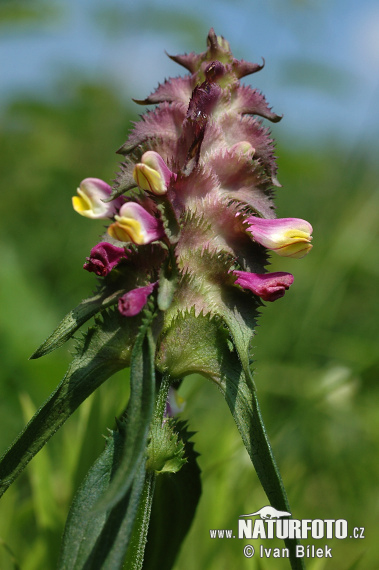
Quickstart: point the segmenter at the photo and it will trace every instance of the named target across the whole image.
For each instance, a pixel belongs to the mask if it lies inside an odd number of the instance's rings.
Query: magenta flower
[[[273,301],[284,296],[286,290],[293,284],[294,278],[292,274],[285,272],[277,272],[262,274],[252,273],[234,270],[233,274],[238,276],[235,282],[243,288],[251,291],[256,295],[260,297],[265,301]]]
[[[118,309],[121,314],[126,317],[131,317],[137,315],[143,308],[146,305],[148,296],[151,294],[158,282],[155,282],[143,287],[136,288],[128,292],[121,297],[118,302]]]
[[[307,221],[296,218],[290,218],[268,219],[251,216],[244,221],[249,224],[247,231],[251,233],[255,241],[282,256],[301,258],[305,256],[312,248],[311,241],[312,226]]]
[[[83,266],[84,269],[90,272],[94,272],[97,276],[106,276],[123,258],[127,259],[127,256],[124,248],[117,247],[107,242],[102,242],[98,244],[91,250],[90,255]]]
[[[110,236],[119,241],[128,242],[132,242],[139,245],[151,243],[164,237],[164,233],[163,226],[160,220],[156,218],[145,210],[142,206],[135,202],[127,202],[120,208],[119,215],[115,215],[116,222],[107,229]]]
[[[166,193],[172,176],[175,181],[176,175],[168,167],[160,155],[154,151],[146,151],[141,158],[141,162],[136,165],[133,171],[133,177],[138,186],[142,189],[151,192],[156,195],[161,195]]]

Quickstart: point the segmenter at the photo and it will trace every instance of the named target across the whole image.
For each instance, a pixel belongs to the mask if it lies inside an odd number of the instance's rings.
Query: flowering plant
[[[294,218],[275,219],[272,188],[278,185],[273,143],[268,130],[256,116],[275,122],[282,118],[272,112],[261,92],[239,84],[242,77],[259,71],[262,66],[233,58],[228,42],[210,30],[206,52],[171,57],[190,72],[187,76],[168,80],[146,99],[137,103],[157,106],[142,117],[118,152],[124,157],[113,187],[96,178],[84,178],[72,200],[75,211],[86,218],[109,220],[107,230],[84,263],[84,269],[99,276],[98,292],[71,311],[31,358],[38,358],[59,347],[93,316],[96,322],[77,345],[76,355],[64,379],[5,454],[0,462],[1,492],[5,491],[23,468],[74,411],[98,387],[117,371],[130,366],[130,397],[127,408],[108,437],[105,450],[92,467],[74,499],[66,525],[58,568],[130,568],[155,567],[154,554],[146,543],[151,512],[160,508],[154,490],[170,502],[178,491],[189,495],[173,524],[179,528],[160,567],[170,568],[193,518],[201,491],[200,473],[186,424],[174,418],[179,409],[174,390],[186,375],[197,372],[213,381],[224,395],[270,503],[278,509],[289,512],[289,505],[261,418],[251,370],[251,346],[261,301],[276,301],[293,284],[293,276],[286,272],[266,272],[267,249],[280,255],[299,258],[310,252],[312,228],[308,222]],[[294,556],[295,540],[287,540],[292,568],[301,568],[303,563]]]

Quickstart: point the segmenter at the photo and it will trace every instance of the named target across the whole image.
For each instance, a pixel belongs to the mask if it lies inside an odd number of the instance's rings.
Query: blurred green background
[[[347,519],[350,526],[365,527],[365,540],[325,541],[332,548],[333,559],[308,560],[310,570],[378,569],[379,549],[376,535],[379,507],[378,333],[378,231],[379,223],[377,113],[377,76],[356,64],[370,32],[356,43],[356,61],[345,49],[357,2],[332,3],[294,2],[209,2],[209,6],[144,2],[132,8],[120,2],[2,2],[0,6],[0,44],[4,89],[0,99],[0,173],[2,184],[0,239],[1,313],[0,451],[5,449],[63,376],[71,357],[72,344],[37,362],[27,359],[62,317],[95,287],[95,278],[80,268],[102,231],[102,222],[83,219],[72,211],[70,201],[80,180],[90,175],[112,181],[117,170],[118,158],[114,151],[125,141],[132,122],[142,110],[131,102],[131,97],[142,98],[167,76],[181,73],[162,52],[203,51],[210,26],[230,40],[233,53],[250,61],[266,56],[266,69],[250,81],[264,91],[277,113],[284,112],[286,118],[272,129],[276,139],[281,188],[277,194],[278,217],[296,216],[309,220],[314,228],[314,249],[305,260],[272,259],[273,270],[291,271],[296,281],[285,297],[262,310],[256,341],[256,382],[263,415],[295,518]],[[91,397],[39,454],[0,501],[0,570],[55,568],[61,535],[72,495],[94,459],[104,447],[103,435],[126,404],[129,378],[123,372],[112,378]],[[203,475],[203,494],[194,523],[177,561],[176,570],[288,569],[287,560],[246,560],[241,550],[246,541],[211,540],[208,529],[235,529],[239,514],[255,511],[267,503],[224,401],[214,386],[199,377],[189,377],[180,389],[187,402],[183,417],[189,419]],[[91,22],[79,47],[64,43],[64,28],[74,21],[80,33],[83,21]],[[58,46],[56,59],[42,67],[48,45]],[[360,11],[374,4],[365,0]],[[249,21],[255,33],[249,36]],[[374,52],[371,64],[379,61]]]

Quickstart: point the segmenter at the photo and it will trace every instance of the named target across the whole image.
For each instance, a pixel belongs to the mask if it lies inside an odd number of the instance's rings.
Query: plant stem
[[[154,492],[156,476],[154,472],[147,472],[145,478],[144,486],[141,496],[138,512],[134,526],[130,544],[128,548],[127,555],[125,559],[123,568],[126,570],[142,570],[144,557],[145,548],[150,519],[151,510]]]
[[[123,568],[129,570],[142,570],[146,543],[149,526],[152,505],[156,479],[156,475],[154,471],[146,472],[144,486],[142,492],[137,514],[133,529],[132,535]],[[160,424],[163,422],[170,383],[168,376],[164,376],[161,381],[156,401],[153,421]]]

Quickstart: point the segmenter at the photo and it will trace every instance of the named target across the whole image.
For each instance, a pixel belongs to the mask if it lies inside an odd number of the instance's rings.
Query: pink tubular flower
[[[167,166],[161,156],[156,151],[146,151],[141,158],[141,162],[136,165],[133,171],[133,177],[136,183],[141,189],[149,191],[156,195],[161,195],[166,193],[171,177],[177,178],[176,177]]]
[[[112,189],[108,184],[100,179],[94,178],[85,178],[80,184],[80,186],[77,190],[78,196],[72,197],[72,203],[74,210],[82,216],[94,219],[98,219],[111,218],[123,202],[123,198],[114,200],[111,202],[104,202],[103,200],[108,199],[111,194]]]
[[[126,317],[131,317],[137,315],[143,308],[147,302],[147,298],[152,292],[157,284],[157,281],[146,286],[134,289],[125,294],[119,299],[118,304],[118,309],[121,314]]]
[[[99,276],[106,276],[122,259],[127,257],[124,248],[117,247],[107,242],[101,242],[92,249],[88,258],[83,267],[86,271],[93,272]]]
[[[238,276],[235,283],[243,288],[251,291],[256,295],[260,297],[265,301],[273,301],[284,296],[286,289],[287,291],[294,280],[294,278],[292,274],[285,272],[277,272],[262,274],[260,274],[234,270],[233,274]]]
[[[115,239],[126,242],[132,242],[139,245],[151,243],[164,237],[164,232],[162,222],[150,214],[140,205],[134,202],[128,202],[123,204],[119,212],[119,215],[115,215],[116,222],[112,224],[108,229],[108,233]]]
[[[292,218],[267,219],[251,216],[244,221],[249,224],[247,231],[251,233],[255,241],[282,256],[301,258],[305,256],[312,248],[311,241],[312,226],[306,221],[301,219]]]

